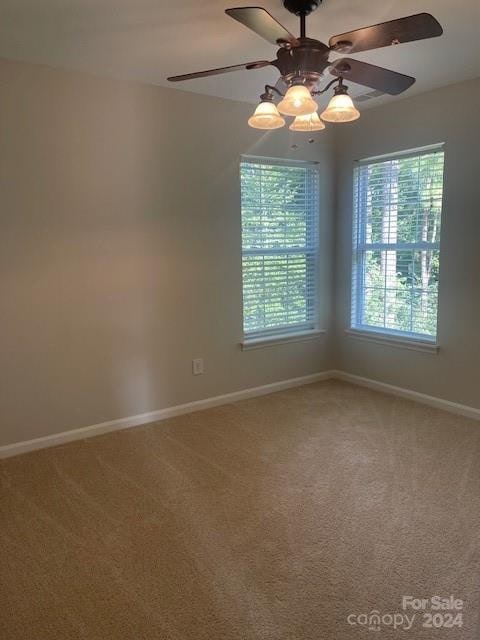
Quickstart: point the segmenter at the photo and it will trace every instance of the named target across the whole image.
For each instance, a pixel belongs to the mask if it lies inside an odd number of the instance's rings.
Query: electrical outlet
[[[192,359],[192,374],[195,375],[200,375],[204,373],[204,363],[203,358]]]

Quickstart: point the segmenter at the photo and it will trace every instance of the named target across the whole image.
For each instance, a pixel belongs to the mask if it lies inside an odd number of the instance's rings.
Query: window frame
[[[436,320],[436,335],[405,331],[391,328],[365,324],[361,322],[365,300],[364,271],[362,265],[368,251],[394,250],[394,251],[426,249],[441,252],[441,245],[444,203],[445,153],[445,144],[443,142],[417,148],[362,159],[355,161],[353,176],[352,237],[352,250],[349,323],[345,333],[351,337],[363,339],[380,344],[385,343],[393,346],[408,347],[420,351],[438,353],[439,296],[437,299]],[[437,242],[421,242],[373,243],[365,243],[365,223],[359,220],[358,193],[356,193],[357,171],[363,166],[396,160],[419,157],[437,152],[443,152],[442,195],[442,203],[440,215],[440,236]],[[363,225],[359,233],[359,224]]]
[[[241,176],[241,165],[246,163],[269,166],[299,167],[307,167],[315,170],[313,195],[314,201],[313,208],[314,212],[313,227],[307,234],[312,240],[303,247],[282,247],[266,249],[244,249],[243,242],[243,199],[241,193],[240,198],[241,228],[241,263],[242,285],[242,337],[241,345],[244,350],[258,348],[266,344],[279,344],[285,342],[298,342],[315,338],[326,332],[319,328],[319,262],[320,190],[319,162],[304,160],[277,158],[263,156],[243,155],[240,158],[240,178]],[[313,298],[305,302],[312,305],[310,312],[311,319],[303,323],[281,325],[281,326],[250,331],[245,331],[245,309],[244,276],[243,257],[250,255],[274,255],[277,254],[286,255],[304,254],[310,257],[313,276]]]

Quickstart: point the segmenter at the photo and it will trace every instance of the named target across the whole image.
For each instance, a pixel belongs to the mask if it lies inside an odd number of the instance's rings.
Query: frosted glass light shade
[[[290,124],[289,129],[293,131],[297,131],[308,132],[317,131],[325,129],[325,125],[320,119],[317,113],[315,112],[309,115],[296,116],[294,121]]]
[[[360,117],[360,113],[355,107],[351,98],[347,93],[340,93],[333,96],[328,105],[325,111],[321,112],[321,117],[325,122],[341,123],[354,121]]]
[[[311,96],[310,92],[306,86],[302,85],[293,85],[288,90],[281,102],[278,105],[279,112],[285,115],[294,116],[311,114],[317,111],[318,106]]]
[[[262,101],[257,107],[253,115],[248,119],[248,125],[254,128],[268,130],[280,128],[285,125],[285,120],[279,113],[274,103],[270,101]]]

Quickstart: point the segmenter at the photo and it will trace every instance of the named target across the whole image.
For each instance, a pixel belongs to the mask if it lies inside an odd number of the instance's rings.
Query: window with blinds
[[[444,153],[441,146],[420,151],[383,158],[359,162],[354,172],[354,222],[352,290],[352,314],[351,323],[353,328],[377,331],[431,341],[436,340],[440,245],[440,232],[442,205]]]
[[[317,284],[318,222],[318,172],[315,163],[284,162],[267,159],[244,158],[241,163],[242,257],[243,279],[243,323],[245,335],[251,338],[315,329],[317,313]]]

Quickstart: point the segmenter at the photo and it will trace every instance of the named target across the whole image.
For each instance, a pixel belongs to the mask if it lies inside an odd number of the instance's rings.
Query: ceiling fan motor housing
[[[287,10],[292,13],[298,16],[306,16],[308,15],[317,9],[322,0],[284,0],[284,5]]]
[[[280,49],[277,53],[277,60],[271,63],[278,68],[283,79],[288,84],[296,78],[301,77],[306,85],[311,89],[314,88],[330,64],[328,60],[329,48],[319,41],[307,38],[301,38],[299,46],[291,49]]]

